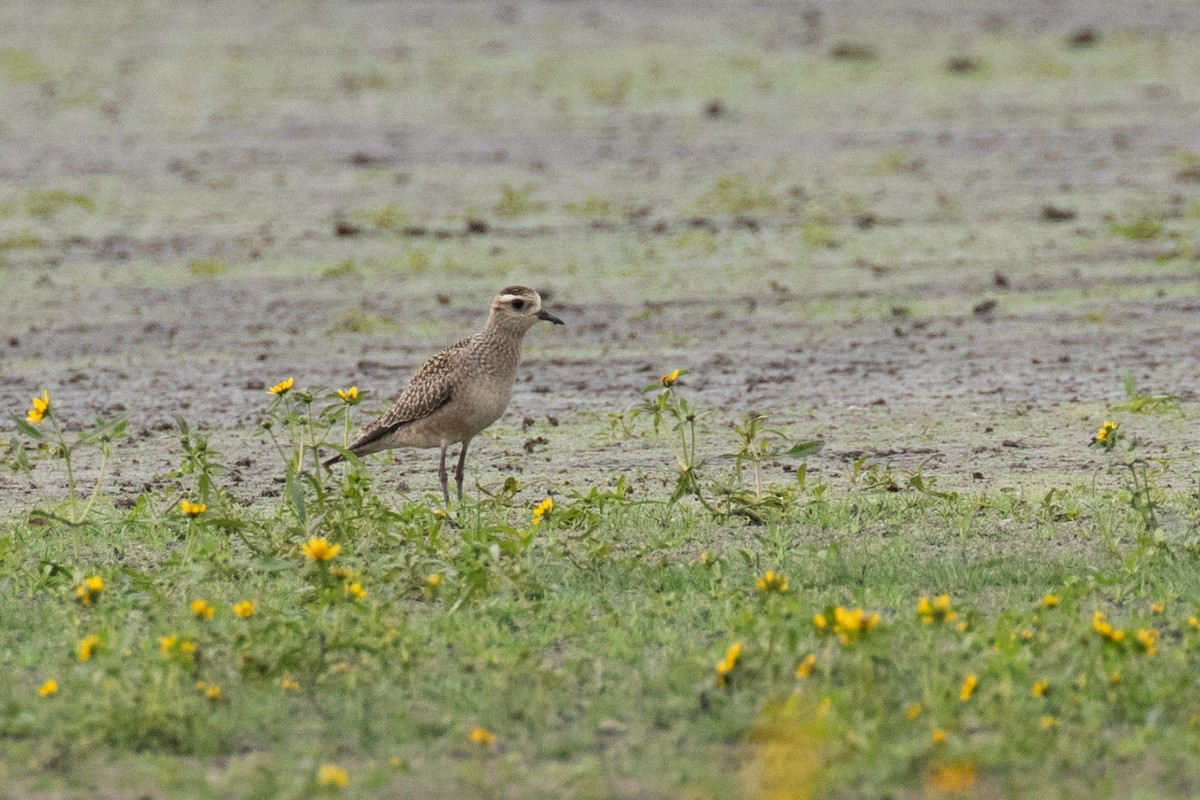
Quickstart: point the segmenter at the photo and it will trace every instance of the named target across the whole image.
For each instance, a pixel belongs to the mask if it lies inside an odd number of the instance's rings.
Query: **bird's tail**
[[[328,467],[345,460],[345,456],[339,453],[323,462],[323,466]]]

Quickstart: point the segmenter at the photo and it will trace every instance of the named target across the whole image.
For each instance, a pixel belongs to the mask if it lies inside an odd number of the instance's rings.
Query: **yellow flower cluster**
[[[477,726],[473,728],[469,735],[470,741],[475,744],[482,746],[489,746],[495,743],[496,737],[494,733],[485,728]]]
[[[849,610],[839,606],[833,609],[833,618],[832,626],[826,614],[816,614],[813,618],[814,625],[818,632],[823,634],[831,632],[835,633],[843,645],[848,645],[877,626],[881,618],[879,613],[869,613],[860,608]]]
[[[923,596],[919,598],[917,608],[918,614],[924,624],[931,624],[938,622],[952,622],[958,619],[958,614],[953,608],[951,597],[947,594],[942,594],[931,601],[928,597]]]
[[[267,391],[280,397],[294,387],[294,377],[289,377],[273,386]]]
[[[971,793],[977,781],[977,773],[976,768],[971,762],[961,762],[934,766],[926,776],[925,785],[933,794],[965,796]]]
[[[31,424],[35,425],[41,423],[45,417],[49,415],[51,407],[51,400],[48,390],[44,390],[40,396],[36,396],[32,398],[32,405],[26,416],[26,421]]]
[[[221,700],[223,696],[223,692],[218,685],[209,683],[202,681],[198,681],[195,685],[196,690],[210,701],[216,702]]]
[[[1138,630],[1135,637],[1139,646],[1147,656],[1154,656],[1157,651],[1158,631],[1152,628]]]
[[[95,634],[89,634],[80,641],[77,647],[77,657],[79,661],[84,662],[89,661],[98,650],[101,644],[101,640],[99,636]]]
[[[322,787],[340,790],[344,788],[348,785],[349,779],[346,770],[339,766],[331,763],[327,763],[320,766],[317,775],[317,784]]]
[[[554,502],[552,498],[548,497],[534,507],[531,525],[535,526],[539,525],[542,521],[545,515],[553,509]]]
[[[234,614],[240,618],[247,619],[254,615],[256,608],[256,603],[251,600],[247,599],[233,605],[232,609]]]
[[[1046,594],[1042,599],[1042,605],[1046,608],[1053,608],[1058,606],[1061,601],[1057,595],[1051,594]]]
[[[193,615],[200,619],[207,620],[212,619],[215,614],[216,608],[203,599],[197,599],[192,602],[190,607]]]
[[[809,654],[799,664],[795,672],[796,679],[805,679],[809,678],[817,662],[815,654]]]
[[[336,544],[331,544],[326,537],[312,537],[305,543],[301,545],[302,552],[308,560],[316,562],[327,562],[334,558],[340,552],[341,546]]]
[[[1108,642],[1118,644],[1124,640],[1125,636],[1125,631],[1116,628],[1109,622],[1105,613],[1100,610],[1096,610],[1093,615],[1092,624],[1093,630]]]
[[[170,634],[159,639],[161,654],[164,659],[170,658],[171,655],[176,649],[185,656],[192,657],[196,651],[196,644],[187,640],[181,640],[177,634]]]
[[[80,603],[85,606],[90,606],[97,600],[106,587],[104,580],[99,576],[91,576],[84,579],[82,583],[75,588],[75,593]]]
[[[1037,698],[1043,697],[1050,692],[1049,680],[1043,679],[1034,683],[1031,689],[1031,696]]]
[[[1115,421],[1105,421],[1098,430],[1094,438],[1095,442],[1102,444],[1106,442],[1117,430],[1119,426]]]
[[[973,695],[978,684],[978,678],[975,673],[970,673],[965,676],[959,692],[960,701],[965,702],[969,701]]]
[[[52,679],[48,679],[38,688],[38,696],[44,698],[50,697],[54,695],[58,692],[58,685],[56,680]]]
[[[660,384],[664,387],[672,387],[678,380],[682,373],[678,368],[669,373],[660,377]]]
[[[344,404],[349,405],[354,405],[360,402],[361,398],[358,388],[352,385],[349,389],[343,390],[340,389],[336,390],[337,395]]]
[[[202,503],[192,503],[190,500],[182,499],[179,505],[180,510],[186,517],[195,517],[201,515],[207,510],[207,506]]]
[[[716,665],[717,686],[723,688],[728,685],[730,677],[735,669],[740,658],[744,646],[739,642],[734,642],[727,650],[724,656]]]
[[[366,597],[367,592],[358,581],[351,583],[347,583],[344,588],[345,594],[355,603],[359,602]]]
[[[785,574],[776,572],[771,570],[767,570],[760,576],[756,580],[756,587],[758,591],[764,594],[768,594],[774,592],[782,594],[787,592],[789,588],[789,583]]]

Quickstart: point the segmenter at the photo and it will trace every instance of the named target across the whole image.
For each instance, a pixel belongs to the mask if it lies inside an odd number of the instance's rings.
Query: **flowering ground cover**
[[[1200,494],[1166,491],[1131,453],[1125,425],[1106,420],[1089,443],[1097,464],[1133,470],[1125,490],[1078,486],[1033,500],[1011,493],[960,493],[854,475],[818,481],[797,468],[788,483],[752,481],[747,470],[701,457],[706,443],[729,433],[700,428],[695,462],[672,459],[676,428],[630,423],[660,445],[681,487],[677,498],[638,499],[628,480],[518,502],[519,481],[445,511],[420,498],[385,503],[366,464],[356,461],[344,475],[313,470],[315,444],[342,436],[358,392],[306,391],[289,379],[271,388],[263,423],[287,479],[278,498],[246,506],[223,487],[219,458],[199,433],[182,432],[180,466],[166,477],[167,486],[121,506],[86,490],[6,524],[2,550],[6,591],[0,600],[5,668],[2,727],[8,781],[32,793],[46,785],[196,796],[300,796],[351,789],[356,796],[407,796],[440,791],[497,796],[723,796],[786,797],[1053,792],[1126,795],[1144,787],[1184,797],[1195,780],[1200,735],[1198,558]],[[80,459],[85,452],[59,436],[61,410],[50,392],[35,398],[21,430],[36,445],[11,456],[21,466]],[[686,379],[676,371],[649,388],[640,410],[677,409],[682,422],[707,415],[686,399]],[[93,445],[118,455],[119,441]],[[772,448],[756,438],[745,452]]]

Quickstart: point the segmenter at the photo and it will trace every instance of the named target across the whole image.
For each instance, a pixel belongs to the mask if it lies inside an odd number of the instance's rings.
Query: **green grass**
[[[9,518],[0,529],[0,664],[11,678],[0,689],[0,764],[10,787],[159,793],[182,797],[310,797],[323,763],[345,768],[353,796],[738,797],[806,787],[829,797],[908,796],[958,780],[999,795],[1036,781],[1050,792],[1114,797],[1151,786],[1157,796],[1185,796],[1200,775],[1193,755],[1200,742],[1200,694],[1196,690],[1199,495],[1148,486],[1161,526],[1149,524],[1126,490],[1065,487],[1043,497],[1010,492],[942,493],[916,472],[862,471],[762,489],[782,502],[756,506],[764,525],[710,512],[686,499],[651,498],[625,478],[586,490],[507,484],[450,509],[459,526],[423,499],[387,495],[375,483],[378,464],[333,474],[296,471],[316,443],[342,434],[344,405],[295,389],[266,413],[286,478],[279,496],[248,503],[234,500],[204,436],[184,428],[180,467],[123,508],[102,497],[81,515],[81,501],[41,499],[41,511]],[[919,598],[949,594],[950,617],[927,623],[918,613]],[[868,631],[835,628],[842,608],[880,615]],[[328,562],[307,559],[302,544],[323,537],[341,548]],[[787,576],[786,591],[763,591],[755,585],[768,569]],[[1116,644],[1097,633],[1096,610],[1126,635]],[[87,636],[99,637],[96,652],[82,661],[78,648]],[[469,740],[476,726],[496,735],[490,746]],[[186,516],[179,501],[205,502],[203,514]],[[103,591],[79,589],[90,575],[104,579]],[[531,509],[545,495],[556,499],[544,516]],[[256,608],[244,619],[232,607],[248,599]],[[1117,455],[1096,451],[1097,474]],[[71,455],[76,461],[100,439],[86,439]],[[58,692],[42,698],[37,690],[52,678]],[[215,609],[210,619],[196,613],[197,599]],[[709,494],[713,467],[696,475]],[[962,699],[968,674],[978,685]],[[676,471],[664,450],[663,474]]]

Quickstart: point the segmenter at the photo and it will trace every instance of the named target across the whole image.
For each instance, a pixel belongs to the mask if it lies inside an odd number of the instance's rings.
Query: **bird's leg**
[[[443,492],[444,501],[447,508],[449,507],[448,478],[448,474],[446,464],[446,457],[448,444],[443,444],[441,449],[438,473],[441,487]]]
[[[455,476],[457,491],[457,498],[461,503],[462,497],[462,493],[464,474],[464,468],[469,439],[463,441],[457,464],[455,471]]]

